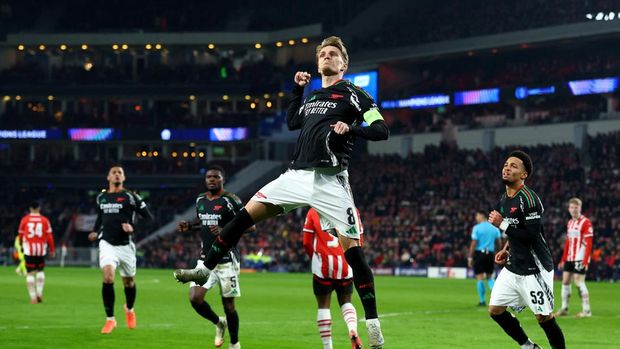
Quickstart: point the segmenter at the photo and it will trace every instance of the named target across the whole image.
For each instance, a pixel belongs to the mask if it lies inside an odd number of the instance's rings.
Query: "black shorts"
[[[575,262],[568,261],[564,263],[563,271],[573,273],[585,275],[586,273],[586,268],[579,269],[575,269]]]
[[[322,279],[313,274],[313,289],[315,295],[325,295],[330,293],[335,290],[339,294],[352,294],[353,290],[353,279]]]
[[[25,255],[25,263],[27,272],[38,271],[43,271],[45,266],[45,261],[44,256],[31,256]]]
[[[475,251],[473,259],[473,268],[476,275],[485,273],[491,275],[494,271],[494,252],[489,252]]]

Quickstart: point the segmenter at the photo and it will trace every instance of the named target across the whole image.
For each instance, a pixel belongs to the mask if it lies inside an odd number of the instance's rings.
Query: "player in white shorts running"
[[[502,178],[507,189],[496,209],[489,214],[489,222],[498,227],[507,236],[508,241],[502,250],[495,255],[495,262],[505,266],[499,274],[492,290],[489,305],[489,313],[502,329],[524,349],[541,348],[528,338],[516,317],[507,311],[507,306],[520,313],[526,306],[530,308],[544,331],[553,349],[565,349],[564,336],[553,315],[554,300],[553,289],[553,279],[554,265],[550,251],[545,240],[542,219],[544,208],[540,199],[532,190],[525,185],[525,180],[532,176],[533,166],[529,155],[522,151],[512,151],[503,165]]]
[[[355,213],[355,205],[349,185],[347,169],[354,142],[357,137],[373,141],[386,140],[389,135],[389,130],[374,101],[366,92],[343,78],[349,62],[347,51],[339,37],[328,37],[317,47],[316,56],[318,71],[322,78],[322,88],[311,92],[302,103],[303,92],[311,77],[307,72],[297,72],[294,77],[295,87],[287,110],[287,122],[290,130],[301,130],[289,169],[278,178],[260,189],[246,205],[224,229],[212,246],[205,261],[206,268],[198,268],[190,270],[178,270],[175,275],[177,280],[185,282],[203,278],[210,273],[231,246],[235,245],[245,230],[261,221],[300,207],[311,206],[325,219],[331,223],[337,232],[348,263],[353,269],[354,283],[365,311],[369,347],[382,348],[384,343],[376,307],[374,279],[359,242],[358,219]],[[368,127],[360,126],[365,121]]]
[[[140,196],[124,188],[125,175],[122,166],[112,166],[108,173],[107,179],[109,183],[109,188],[101,192],[97,197],[98,214],[94,230],[88,237],[91,241],[99,240],[99,263],[103,273],[102,296],[107,319],[101,331],[102,334],[109,334],[116,326],[116,321],[114,315],[114,302],[115,298],[114,287],[115,270],[118,268],[123,281],[126,303],[124,307],[128,329],[136,328],[136,316],[133,308],[136,296],[136,288],[134,280],[136,272],[136,249],[131,237],[134,231],[136,213],[149,220],[153,220],[153,216]]]

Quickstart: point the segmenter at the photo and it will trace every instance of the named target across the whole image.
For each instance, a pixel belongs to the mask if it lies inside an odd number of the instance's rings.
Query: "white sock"
[[[562,285],[561,293],[562,303],[561,309],[564,310],[568,310],[569,302],[571,294],[571,286],[570,284],[568,285]]]
[[[36,273],[36,288],[37,296],[42,298],[44,285],[45,279],[45,275],[43,271]]]
[[[346,303],[341,306],[341,312],[345,322],[349,331],[349,332],[354,331],[357,333],[357,315],[355,307],[350,303]]]
[[[29,293],[31,300],[36,299],[35,280],[35,276],[30,274],[29,273],[26,277],[28,293]]]
[[[330,309],[323,309],[319,308],[317,314],[317,324],[323,345],[323,349],[332,349],[332,345],[331,324],[332,326]]]
[[[581,298],[582,302],[582,310],[584,313],[588,313],[592,310],[590,309],[589,296],[589,292],[586,286],[584,281],[584,283],[580,283],[576,285],[580,293]]]
[[[522,349],[533,349],[534,347],[534,343],[529,339],[528,338],[527,342],[520,346],[521,348]]]

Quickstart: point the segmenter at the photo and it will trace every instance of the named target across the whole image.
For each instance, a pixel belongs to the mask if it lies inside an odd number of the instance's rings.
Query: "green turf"
[[[30,305],[24,278],[16,276],[12,268],[0,267],[0,348],[121,348],[128,349],[151,348],[212,348],[214,330],[212,325],[196,315],[187,300],[187,286],[174,283],[170,270],[139,270],[137,277],[138,294],[136,307],[138,326],[136,330],[127,330],[122,309],[124,295],[120,281],[116,283],[116,312],[119,325],[111,335],[104,336],[99,333],[105,319],[101,299],[101,278],[99,269],[47,268],[44,304]],[[518,348],[487,315],[485,310],[474,306],[477,301],[474,280],[436,280],[419,278],[376,277],[378,302],[387,349],[440,348]],[[241,275],[242,297],[238,300],[237,307],[241,321],[240,340],[243,348],[322,348],[315,323],[316,312],[310,274],[261,274]],[[589,319],[562,318],[559,322],[564,331],[569,348],[617,348],[618,329],[620,325],[620,284],[602,283],[589,283],[594,316]],[[518,317],[529,336],[545,348],[549,348],[543,332],[537,325],[531,312],[526,310]],[[346,335],[346,329],[337,306],[332,305],[334,348],[350,348]],[[207,297],[216,311],[222,313],[218,295],[216,291]],[[579,310],[579,299],[574,292],[571,311]],[[361,338],[366,341],[365,325],[360,323]],[[359,315],[364,314],[361,305],[355,300]],[[555,291],[559,296],[559,281]]]

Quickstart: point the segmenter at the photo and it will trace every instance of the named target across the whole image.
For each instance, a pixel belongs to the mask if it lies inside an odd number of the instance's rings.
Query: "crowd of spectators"
[[[441,266],[466,267],[467,253],[476,210],[487,212],[494,208],[503,190],[500,173],[504,158],[511,149],[496,149],[489,153],[444,147],[428,147],[422,154],[409,154],[405,159],[398,156],[363,156],[354,160],[350,173],[354,195],[364,223],[366,255],[372,266],[379,268]],[[540,146],[525,148],[533,157],[535,168],[533,176],[528,183],[541,197],[545,206],[545,233],[556,264],[560,259],[568,216],[566,202],[570,197],[579,196],[584,202],[584,214],[593,220],[595,234],[593,260],[589,273],[591,279],[620,279],[620,273],[620,170],[620,133],[591,138],[589,150],[580,151],[571,145]],[[302,227],[306,211],[300,209],[290,214],[259,223],[256,232],[244,237],[238,245],[243,256],[262,255],[271,257],[266,269],[296,271],[309,269],[309,263],[302,246]],[[178,235],[166,237],[144,247],[143,265],[154,267],[191,267],[198,255],[199,239],[197,235]],[[252,260],[244,260],[244,266],[253,266]]]

